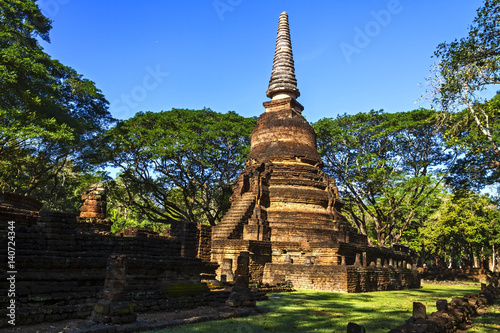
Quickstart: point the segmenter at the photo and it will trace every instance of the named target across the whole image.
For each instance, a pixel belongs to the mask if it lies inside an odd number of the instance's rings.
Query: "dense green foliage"
[[[461,265],[472,266],[474,262],[474,257],[479,259],[491,257],[497,251],[500,244],[500,213],[497,203],[487,196],[464,190],[454,194],[442,195],[442,203],[431,216],[411,228],[405,235],[406,240],[421,260],[430,264],[438,258],[442,261],[457,267]]]
[[[107,218],[113,222],[111,229],[111,233],[116,233],[128,227],[144,229],[156,232],[160,232],[169,226],[164,223],[152,221],[148,216],[142,213],[129,204],[128,195],[120,175],[114,179],[108,179],[105,183],[107,195]],[[132,200],[139,200],[138,196],[134,195]]]
[[[430,214],[440,188],[439,184],[443,179],[446,171],[453,163],[455,154],[444,146],[442,131],[436,123],[436,113],[429,110],[413,110],[415,111],[390,114],[378,111],[353,115],[341,115],[334,119],[323,119],[314,124],[318,137],[318,146],[325,165],[325,170],[336,178],[341,195],[347,203],[346,210],[361,233],[373,236],[380,245],[400,241],[403,233],[413,221],[422,219]],[[370,234],[368,223],[373,224],[374,232]]]
[[[446,299],[450,302],[452,297],[458,297],[470,293],[478,293],[480,288],[476,285],[464,286],[446,286],[424,285],[422,289],[351,294],[322,292],[301,290],[299,292],[271,294],[269,301],[259,302],[258,306],[269,311],[262,315],[185,325],[159,331],[163,333],[172,332],[214,332],[271,332],[275,333],[304,332],[346,332],[347,324],[353,322],[363,326],[371,333],[385,333],[402,324],[411,316],[413,302],[422,302],[427,308],[427,314],[436,311],[436,299]]]
[[[497,155],[487,136],[484,135],[468,108],[459,112],[448,114],[443,125],[446,129],[446,140],[448,145],[456,147],[460,150],[461,154],[456,164],[451,171],[449,176],[447,182],[458,188],[469,188],[480,189],[486,186],[497,185],[500,178],[500,168],[495,166]],[[495,97],[481,104],[476,104],[485,112],[477,117],[483,121],[487,121],[488,127],[490,129],[491,137],[494,142],[500,142],[500,94],[497,94]]]
[[[38,40],[49,41],[50,21],[42,15],[35,1],[5,0],[0,2],[0,159],[0,189],[30,196],[43,200],[49,208],[57,207],[71,209],[74,203],[67,200],[75,188],[69,180],[74,174],[91,173],[88,162],[97,142],[96,134],[106,129],[113,121],[107,109],[107,102],[104,97],[91,81],[85,79],[73,69],[62,64],[44,52]]]
[[[251,131],[255,123],[255,119],[242,117],[233,112],[222,114],[207,109],[197,110],[174,109],[170,111],[155,113],[151,112],[139,113],[134,117],[121,123],[107,132],[108,145],[106,154],[109,164],[119,169],[125,199],[133,209],[148,217],[151,221],[163,221],[168,223],[181,218],[197,223],[216,224],[228,208],[232,182],[243,167],[248,152]]]

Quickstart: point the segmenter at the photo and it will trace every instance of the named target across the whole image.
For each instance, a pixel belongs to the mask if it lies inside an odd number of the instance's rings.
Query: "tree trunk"
[[[496,255],[495,250],[496,252],[495,245],[493,242],[492,247],[492,271],[494,272],[498,271],[497,270]]]

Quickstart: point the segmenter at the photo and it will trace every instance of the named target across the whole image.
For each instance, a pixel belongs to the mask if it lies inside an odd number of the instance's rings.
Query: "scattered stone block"
[[[436,301],[436,307],[438,311],[446,311],[448,308],[448,303],[446,299],[440,299]]]
[[[422,319],[427,319],[426,310],[426,308],[424,304],[419,302],[413,302],[413,309],[412,316],[415,320]]]
[[[347,333],[366,333],[366,329],[362,326],[351,322],[349,322],[347,326]]]

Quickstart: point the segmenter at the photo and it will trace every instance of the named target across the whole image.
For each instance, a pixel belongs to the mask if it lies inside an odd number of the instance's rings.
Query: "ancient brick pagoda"
[[[341,213],[342,203],[333,179],[322,171],[322,162],[316,148],[316,135],[312,127],[302,115],[304,107],[295,99],[300,96],[295,75],[287,12],[280,15],[273,67],[267,95],[271,100],[263,103],[265,111],[258,119],[252,134],[251,149],[244,171],[239,175],[234,186],[230,209],[219,224],[213,229],[211,259],[220,265],[217,271],[218,279],[231,281],[238,255],[242,252],[249,252],[251,280],[273,284],[290,281],[298,288],[350,292],[407,288],[420,286],[416,271],[409,269],[412,260],[405,246],[389,247],[368,246],[367,237],[357,233]]]

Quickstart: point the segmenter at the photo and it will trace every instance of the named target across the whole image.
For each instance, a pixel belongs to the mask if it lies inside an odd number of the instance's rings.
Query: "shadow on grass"
[[[276,333],[283,332],[287,333],[296,332],[345,332],[348,322],[354,322],[365,327],[371,333],[386,332],[404,323],[411,315],[412,303],[416,301],[422,302],[430,308],[435,305],[435,301],[440,298],[449,299],[469,293],[478,292],[479,288],[442,286],[427,286],[423,289],[355,294],[331,293],[300,290],[292,293],[271,294],[269,301],[259,302],[258,306],[270,311],[263,315],[245,318],[236,318],[227,320],[203,323],[165,330],[161,332],[230,332],[243,333],[272,332]],[[427,311],[434,312],[435,308]]]

